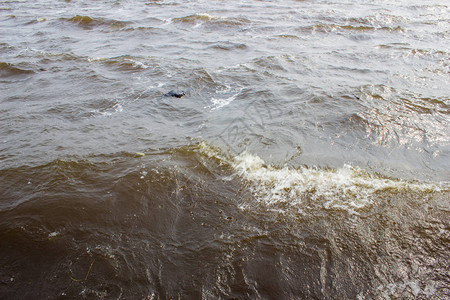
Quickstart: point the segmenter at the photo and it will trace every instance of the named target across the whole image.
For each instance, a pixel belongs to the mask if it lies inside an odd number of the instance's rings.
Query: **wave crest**
[[[216,149],[204,143],[200,143],[200,152],[208,156],[220,160],[222,164],[227,164],[233,169],[235,173],[243,179],[256,199],[264,204],[271,206],[284,205],[293,206],[299,208],[306,201],[320,202],[325,209],[339,209],[346,210],[351,213],[356,213],[360,209],[368,207],[373,203],[374,196],[378,193],[385,192],[389,193],[412,192],[430,193],[440,191],[440,187],[435,184],[419,182],[412,182],[399,179],[390,179],[377,174],[373,174],[356,167],[348,165],[335,169],[328,169],[304,166],[298,168],[273,166],[265,163],[263,159],[258,156],[245,151],[238,155],[230,158],[222,154]]]

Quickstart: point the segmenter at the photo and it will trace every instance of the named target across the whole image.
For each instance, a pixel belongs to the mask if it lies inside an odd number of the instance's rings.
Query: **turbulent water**
[[[369,0],[191,1],[112,1],[45,0],[39,1],[0,1],[0,299],[444,299],[450,296],[450,5],[444,1]]]

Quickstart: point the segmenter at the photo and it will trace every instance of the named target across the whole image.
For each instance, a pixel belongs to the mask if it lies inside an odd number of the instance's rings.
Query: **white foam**
[[[98,109],[91,110],[91,114],[92,113],[95,115],[99,115],[105,117],[109,117],[116,113],[119,113],[123,111],[123,106],[118,102],[116,102],[113,106],[102,110]]]
[[[197,16],[204,17],[209,19],[213,19],[216,17],[212,17],[210,14],[206,13],[199,13],[195,15]]]
[[[101,112],[101,115],[106,116],[110,116],[114,114],[114,113],[118,113],[123,111],[123,108],[121,104],[120,103],[116,103],[116,104],[107,110],[108,111]]]
[[[236,94],[224,99],[211,98],[212,105],[210,107],[212,112],[213,110],[219,109],[229,104],[236,99],[237,95],[238,94]]]
[[[231,166],[239,176],[247,182],[251,191],[258,201],[263,201],[267,206],[281,203],[294,206],[299,205],[306,199],[318,202],[326,209],[343,209],[355,214],[358,210],[371,204],[376,193],[386,191],[395,193],[407,190],[425,192],[439,191],[439,187],[434,184],[415,182],[386,178],[375,174],[371,174],[359,168],[347,165],[337,169],[325,169],[314,167],[308,167],[290,168],[286,166],[279,168],[266,164],[260,157],[245,151],[237,156],[230,158],[225,157],[212,147],[203,142],[200,146],[202,152],[208,156],[218,158]]]
[[[51,232],[48,236],[49,240],[51,238],[53,238],[59,235],[60,233],[56,231],[55,232]]]
[[[228,86],[222,90],[216,91],[216,97],[212,97],[211,100],[211,105],[204,107],[210,109],[210,111],[213,111],[221,108],[228,105],[233,101],[237,98],[236,97],[241,93],[242,87],[237,90],[232,89],[232,88]],[[227,97],[230,93],[234,93],[231,96]]]
[[[107,60],[107,58],[103,57],[93,57],[95,58],[88,57],[87,60],[89,62],[102,62]]]
[[[150,66],[147,65],[137,60],[131,59],[126,59],[126,61],[128,61],[132,63],[134,68],[139,68],[146,69],[150,67]]]
[[[424,295],[428,298],[432,296],[436,293],[436,288],[434,282],[430,282],[426,284],[426,286],[422,289],[418,281],[408,281],[406,282],[398,282],[392,283],[382,286],[381,285],[376,288],[376,291],[384,297],[387,298],[391,298],[406,291],[411,292],[416,298],[420,295]]]

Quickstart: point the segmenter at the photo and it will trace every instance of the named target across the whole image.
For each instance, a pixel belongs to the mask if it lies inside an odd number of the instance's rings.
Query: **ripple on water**
[[[76,16],[69,18],[61,18],[60,20],[78,25],[80,28],[89,30],[94,28],[101,27],[109,29],[121,29],[126,27],[131,22],[102,18],[76,15]]]
[[[19,77],[33,74],[36,73],[32,70],[23,68],[11,63],[4,62],[0,62],[0,78],[15,77]]]
[[[366,129],[368,136],[372,136],[377,141],[382,144],[388,144],[393,141],[399,145],[415,145],[431,147],[435,144],[439,144],[443,145],[450,142],[450,139],[445,128],[449,128],[450,124],[449,120],[445,116],[449,114],[449,109],[444,100],[424,98],[419,97],[413,94],[405,95],[400,95],[395,89],[385,86],[366,86],[361,89],[362,94],[358,101],[366,109],[359,111],[358,116],[367,122]]]
[[[251,25],[251,21],[249,19],[241,17],[240,18],[228,17],[224,17],[212,16],[208,14],[197,14],[191,15],[171,19],[171,22],[194,26],[195,27],[205,26],[205,28],[210,29],[218,29],[216,30],[231,28],[245,28]]]

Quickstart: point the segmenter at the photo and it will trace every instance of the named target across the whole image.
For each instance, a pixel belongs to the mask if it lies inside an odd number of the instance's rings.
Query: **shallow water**
[[[97,1],[0,1],[0,299],[72,298],[105,299],[227,298],[326,299],[444,299],[450,292],[448,269],[449,250],[450,125],[449,110],[450,7],[440,1],[257,1]],[[171,91],[186,94],[181,98],[166,96]]]

